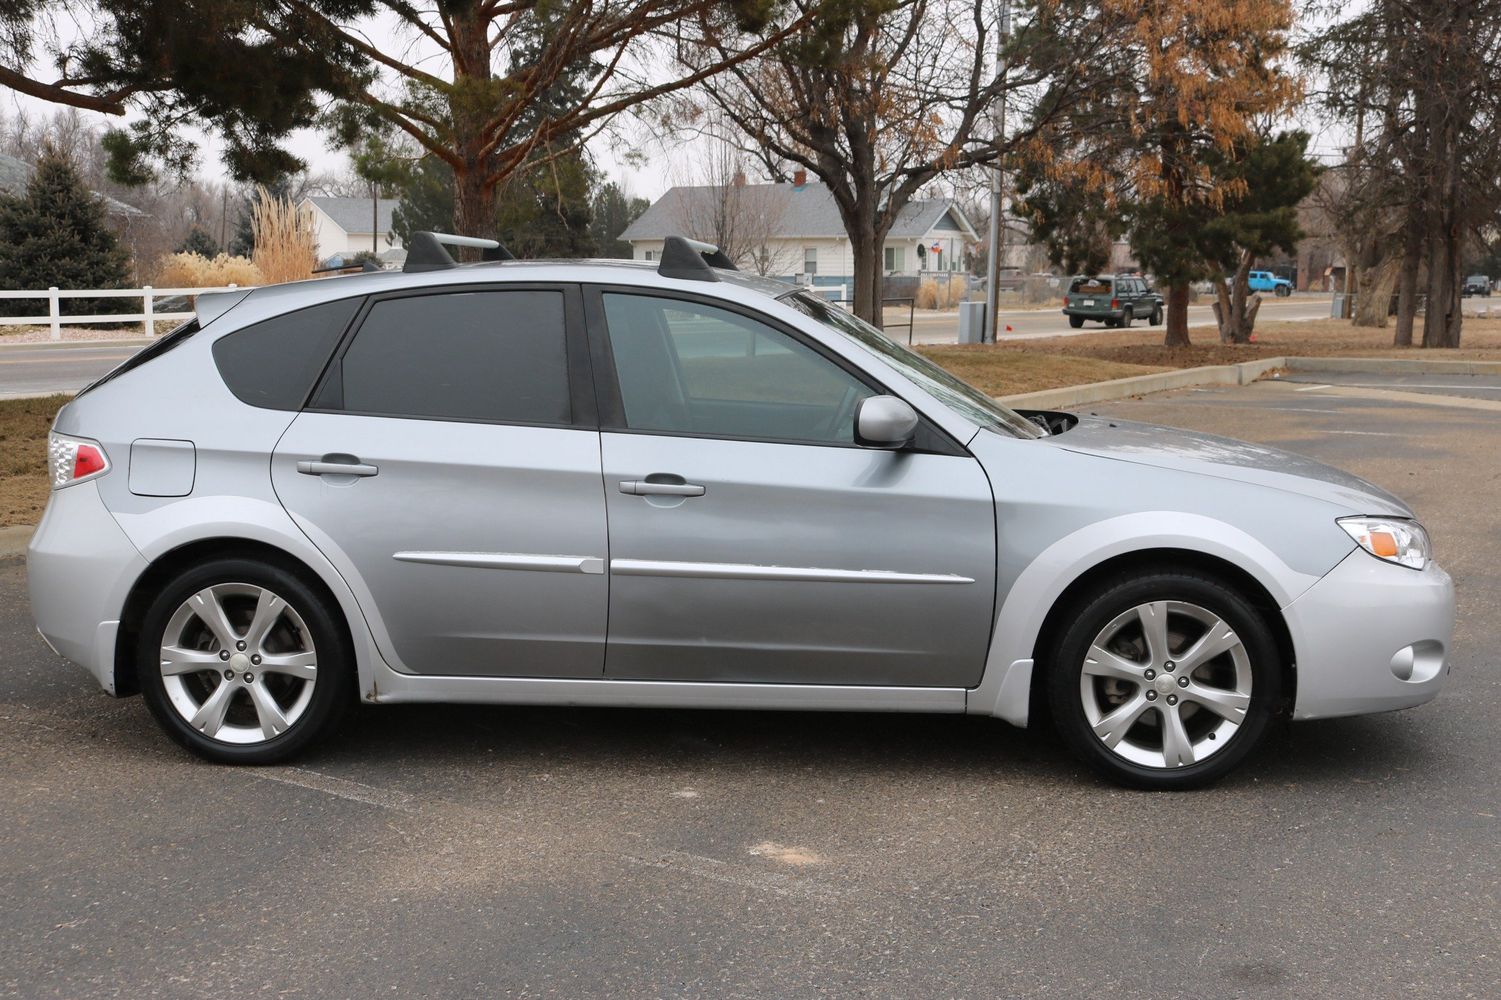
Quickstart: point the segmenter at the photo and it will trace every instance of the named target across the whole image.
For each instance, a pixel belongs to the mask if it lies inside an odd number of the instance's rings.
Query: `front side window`
[[[634,430],[827,444],[852,443],[855,406],[876,391],[811,348],[784,333],[739,313],[696,302],[632,294],[606,293],[602,296],[626,426]]]
[[[452,292],[382,300],[372,306],[320,396],[318,405],[369,414],[531,424],[566,424],[571,420],[563,294],[559,291],[518,289]]]
[[[851,338],[873,351],[939,402],[979,426],[1024,438],[1044,437],[1045,432],[1029,420],[952,375],[935,363],[888,338],[880,331],[844,310],[801,289],[779,300],[835,331]]]

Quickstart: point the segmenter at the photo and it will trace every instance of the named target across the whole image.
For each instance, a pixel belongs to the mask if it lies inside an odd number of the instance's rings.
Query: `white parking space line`
[[[1399,437],[1403,435],[1391,432],[1362,431],[1356,430],[1329,430],[1324,433],[1347,435],[1372,436]]]
[[[1296,392],[1304,392],[1330,388],[1332,387],[1328,384],[1318,384],[1300,387],[1292,390]]]
[[[269,768],[248,768],[241,772],[249,776],[295,786],[319,792],[344,799],[395,811],[410,812],[417,811],[410,796],[400,792],[378,788],[358,782],[336,777],[297,767],[273,767]]]

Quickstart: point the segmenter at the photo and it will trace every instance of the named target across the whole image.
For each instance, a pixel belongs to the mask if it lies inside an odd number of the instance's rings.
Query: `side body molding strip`
[[[600,557],[513,553],[421,551],[400,551],[392,556],[398,561],[422,564],[546,572],[573,572],[594,575],[604,574],[604,559]]]
[[[949,574],[910,573],[880,570],[852,570],[806,567],[790,567],[729,563],[685,562],[631,559],[611,559],[610,566],[612,573],[625,576],[649,576],[678,578],[885,584],[933,584],[942,585],[973,584],[973,578]]]

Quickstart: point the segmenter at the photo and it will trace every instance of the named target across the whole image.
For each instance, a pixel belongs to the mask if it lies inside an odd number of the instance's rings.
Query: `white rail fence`
[[[141,323],[144,336],[154,336],[154,321],[184,321],[193,318],[193,311],[156,311],[155,300],[161,298],[192,297],[205,293],[234,290],[242,286],[232,285],[188,288],[155,288],[151,286],[127,289],[62,290],[54,286],[44,291],[0,291],[0,300],[47,299],[47,313],[16,317],[0,317],[0,326],[50,326],[50,340],[61,340],[62,326],[115,325]],[[137,313],[75,315],[63,315],[61,305],[63,299],[101,299],[106,298],[141,299],[142,309]]]

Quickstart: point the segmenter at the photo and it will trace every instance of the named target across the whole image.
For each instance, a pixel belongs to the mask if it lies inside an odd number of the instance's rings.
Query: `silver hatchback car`
[[[1372,484],[1293,455],[1215,437],[1052,412],[1015,413],[806,290],[737,273],[713,249],[673,237],[657,263],[492,261],[457,266],[435,234],[416,234],[405,270],[199,296],[196,320],[149,346],[61,409],[49,444],[54,492],[28,554],[32,606],[43,637],[115,696],[138,692],[171,738],[213,761],[259,763],[288,758],[331,729],[349,703],[460,702],[974,713],[1022,724],[1046,714],[1079,757],[1110,778],[1136,787],[1186,788],[1223,776],[1259,743],[1277,712],[1307,719],[1407,708],[1434,699],[1446,676],[1455,597],[1410,509]]]

